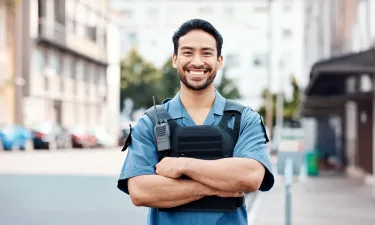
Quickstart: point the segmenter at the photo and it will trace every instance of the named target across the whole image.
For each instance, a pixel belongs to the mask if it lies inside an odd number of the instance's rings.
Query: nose
[[[191,62],[191,63],[193,66],[198,67],[204,65],[204,63],[199,54],[195,54],[193,57],[193,58]]]

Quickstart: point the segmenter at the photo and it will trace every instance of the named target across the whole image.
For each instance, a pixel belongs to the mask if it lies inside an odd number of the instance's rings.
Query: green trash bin
[[[306,153],[306,165],[307,175],[310,176],[317,176],[318,174],[318,158],[317,153],[313,151],[310,151]]]

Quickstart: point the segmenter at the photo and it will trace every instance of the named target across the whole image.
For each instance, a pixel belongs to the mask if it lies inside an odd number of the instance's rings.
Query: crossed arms
[[[224,197],[240,197],[246,192],[252,192],[258,190],[263,180],[265,173],[265,169],[263,165],[256,160],[245,158],[227,158],[215,160],[202,160],[190,158],[174,158],[166,157],[156,165],[156,175],[145,175],[133,177],[128,180],[128,187],[131,198],[134,205],[158,208],[169,208],[185,204],[202,198],[206,196],[214,195]],[[182,175],[188,176],[192,180],[179,179]]]

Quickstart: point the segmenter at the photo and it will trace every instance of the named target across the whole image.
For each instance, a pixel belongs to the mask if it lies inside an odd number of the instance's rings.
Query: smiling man
[[[173,99],[166,99],[156,110],[152,107],[140,118],[132,129],[123,150],[128,149],[128,153],[123,166],[118,184],[119,189],[129,194],[134,205],[149,207],[148,225],[170,225],[174,224],[185,225],[247,225],[247,214],[244,202],[244,193],[269,190],[273,187],[274,181],[267,144],[268,140],[261,116],[249,108],[222,97],[214,87],[214,81],[217,71],[221,69],[223,61],[221,53],[223,39],[219,32],[208,22],[200,19],[185,21],[172,37],[174,48],[173,65],[178,71],[181,82],[181,89]],[[155,112],[161,121],[161,125],[154,122]],[[168,130],[164,130],[158,126],[168,126]]]

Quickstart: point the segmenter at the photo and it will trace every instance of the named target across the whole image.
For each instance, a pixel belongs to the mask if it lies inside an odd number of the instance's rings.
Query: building
[[[324,153],[336,155],[348,174],[362,178],[365,183],[374,185],[374,195],[375,193],[375,105],[374,98],[375,82],[375,17],[372,13],[375,9],[375,2],[371,0],[321,0],[317,1],[305,1],[305,66],[309,81],[305,93],[301,114],[306,120],[306,130],[314,130],[309,135],[311,148],[327,149],[327,143],[334,143],[335,147],[328,147],[335,150]]]
[[[108,53],[113,52],[113,48],[118,48],[114,43],[109,50],[107,43],[109,38],[116,38],[116,28],[110,27],[111,19],[106,0],[98,0],[93,4],[87,0],[31,0],[29,1],[19,1],[17,5],[16,56],[16,67],[15,75],[24,78],[24,85],[16,93],[21,96],[17,102],[15,116],[17,122],[28,126],[38,121],[47,120],[56,122],[66,127],[77,125],[101,125],[106,126],[110,123],[118,123],[118,116],[113,117],[112,121],[107,120],[108,111],[114,108],[108,108],[108,98],[118,98],[118,96],[109,96],[109,83],[118,87],[118,83],[112,78],[118,78],[117,70],[110,69],[110,62],[114,66],[119,65],[113,57],[109,63]]]
[[[15,94],[16,87],[23,84],[19,79],[15,79],[15,43],[14,39],[15,31],[15,15],[14,8],[9,4],[5,1],[1,1],[0,4],[0,72],[1,70],[0,77],[0,126],[6,124],[10,124],[15,123],[15,105],[16,101]]]
[[[117,17],[117,24],[120,30],[122,56],[126,55],[131,48],[136,48],[143,57],[158,67],[162,66],[173,54],[172,34],[184,22],[189,19],[196,18],[206,19],[214,25],[222,34],[224,38],[224,43],[222,52],[224,56],[224,65],[227,69],[228,76],[233,77],[243,96],[242,101],[256,109],[262,104],[261,94],[264,88],[267,88],[269,83],[268,78],[269,58],[271,58],[272,75],[271,88],[276,91],[279,87],[281,73],[285,77],[293,73],[299,78],[301,74],[302,42],[301,1],[295,0],[273,0],[270,27],[268,25],[269,13],[268,0],[259,0],[245,1],[241,0],[225,1],[218,0],[214,1],[173,0],[139,1],[124,0],[120,1],[111,0],[110,4]],[[272,31],[272,36],[268,36],[269,27]],[[287,81],[284,88],[289,91]],[[218,82],[221,75],[219,71]],[[273,57],[268,57],[270,52]]]

